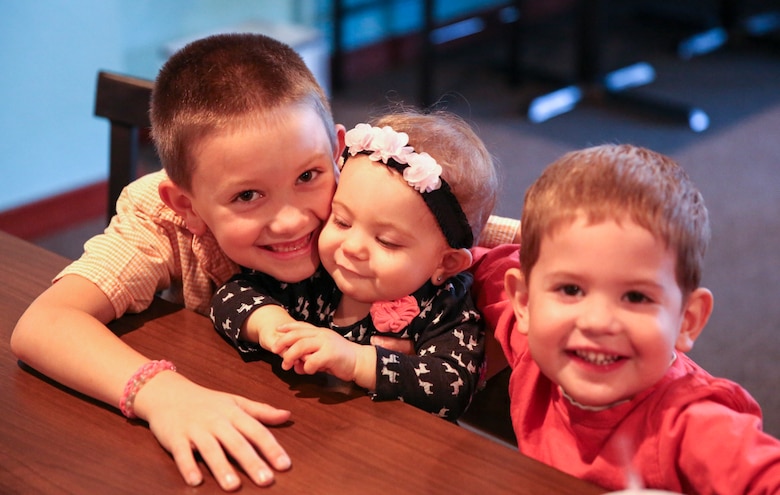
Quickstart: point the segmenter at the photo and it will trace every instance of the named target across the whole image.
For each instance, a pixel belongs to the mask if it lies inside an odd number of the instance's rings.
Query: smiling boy
[[[571,474],[613,490],[640,485],[683,493],[778,493],[780,489],[780,442],[762,431],[760,407],[739,384],[711,376],[686,356],[706,324],[713,307],[712,293],[700,285],[703,261],[710,234],[708,215],[703,198],[683,170],[666,156],[631,145],[605,145],[568,153],[548,167],[525,195],[519,256],[517,245],[499,247],[481,257],[474,268],[478,305],[503,348],[512,369],[510,381],[511,417],[521,452]]]

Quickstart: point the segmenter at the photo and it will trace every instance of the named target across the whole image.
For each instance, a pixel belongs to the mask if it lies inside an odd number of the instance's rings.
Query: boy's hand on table
[[[197,385],[179,374],[172,372],[162,372],[140,390],[135,400],[135,410],[139,417],[148,420],[150,429],[162,446],[172,454],[179,470],[185,481],[193,487],[203,482],[203,475],[195,460],[194,451],[199,453],[223,490],[230,491],[238,489],[242,482],[227,457],[232,457],[258,486],[268,486],[274,481],[274,470],[283,471],[291,466],[289,457],[265,425],[277,425],[286,422],[291,413],[235,395],[216,391]]]

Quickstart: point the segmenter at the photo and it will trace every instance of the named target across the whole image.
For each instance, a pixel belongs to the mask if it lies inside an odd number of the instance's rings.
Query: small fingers
[[[274,473],[260,456],[247,438],[254,440],[251,436],[250,432],[245,431],[246,425],[236,424],[235,428],[220,435],[220,441],[225,450],[230,454],[252,480],[256,484],[260,486],[267,486],[274,482]],[[257,424],[257,422],[247,417],[247,422]],[[229,478],[224,479],[227,482]]]
[[[171,449],[171,453],[174,459],[176,465],[185,482],[190,486],[199,486],[203,481],[203,475],[195,460],[191,446],[188,444],[184,444]]]
[[[320,352],[315,352],[308,355],[300,361],[300,365],[296,367],[296,371],[300,374],[314,374],[321,371],[327,371],[326,363],[325,363],[320,355]]]
[[[290,410],[280,409],[264,403],[254,401],[238,396],[235,399],[240,408],[257,420],[264,424],[277,425],[281,424],[289,420],[291,414]]]
[[[304,339],[318,336],[323,330],[306,323],[296,322],[290,322],[292,323],[281,324],[276,330],[278,335],[272,347],[289,347],[301,340]],[[332,331],[328,329],[327,331]]]
[[[281,446],[271,431],[263,424],[280,424],[288,420],[290,416],[289,411],[279,410],[263,404],[248,401],[249,403],[244,405],[245,409],[252,417],[244,417],[237,420],[235,426],[241,434],[243,439],[247,439],[262,455],[265,459],[275,470],[282,471],[288,470],[291,466],[291,461],[287,453]],[[253,463],[257,455],[256,449],[248,445],[251,449],[253,458],[248,457]]]
[[[217,482],[224,491],[233,491],[237,489],[241,486],[241,482],[235,470],[228,460],[223,450],[222,446],[215,436],[209,435],[205,435],[198,438],[193,438],[193,448],[198,451]]]
[[[232,398],[238,407],[228,420],[191,437],[192,444],[178,446],[171,451],[181,474],[190,486],[195,486],[203,482],[203,476],[194,459],[193,450],[197,450],[222,490],[233,491],[241,487],[241,481],[228,456],[229,454],[253,482],[259,486],[268,486],[274,482],[274,472],[268,464],[280,471],[289,469],[291,465],[290,458],[275,438],[273,434],[264,424],[282,424],[290,418],[290,412],[240,397]]]
[[[271,346],[270,349],[272,353],[282,356],[293,345],[298,341],[298,337],[294,334],[287,333],[278,337]]]
[[[280,354],[283,357],[282,368],[288,370],[295,367],[297,372],[298,366],[307,360],[307,356],[318,349],[314,342],[311,342],[307,339],[302,339],[292,344]]]

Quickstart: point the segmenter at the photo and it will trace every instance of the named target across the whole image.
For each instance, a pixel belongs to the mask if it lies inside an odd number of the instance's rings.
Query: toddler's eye
[[[651,300],[647,296],[637,291],[629,291],[625,296],[626,300],[631,303],[637,303],[648,302]]]
[[[349,224],[341,219],[333,215],[331,218],[331,222],[336,226],[343,229],[349,227]]]
[[[579,286],[572,284],[568,284],[560,287],[559,290],[567,296],[577,296],[582,292]]]
[[[248,190],[240,193],[236,196],[236,201],[241,202],[249,202],[258,198],[261,196],[259,192],[252,190]]]

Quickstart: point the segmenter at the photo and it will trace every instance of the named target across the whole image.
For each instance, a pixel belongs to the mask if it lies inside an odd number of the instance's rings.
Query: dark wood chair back
[[[150,127],[149,108],[153,81],[104,71],[98,73],[95,104],[95,115],[110,120],[110,146],[108,192],[108,206],[107,217],[109,221],[115,213],[116,202],[123,188],[137,177],[141,134],[147,132]]]

